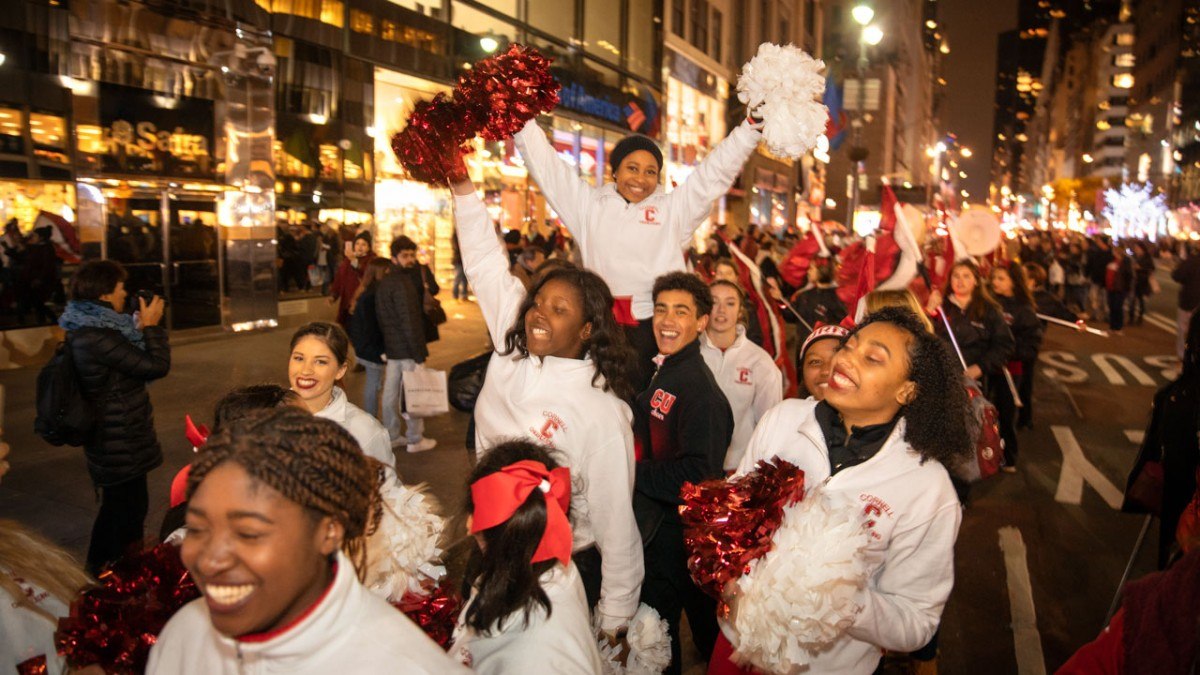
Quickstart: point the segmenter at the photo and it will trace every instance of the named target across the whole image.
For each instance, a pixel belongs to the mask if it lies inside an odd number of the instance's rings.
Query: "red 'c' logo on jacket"
[[[742,367],[737,369],[738,375],[737,383],[746,384],[748,385],[752,384],[751,375],[751,369]]]
[[[643,209],[642,220],[643,224],[660,224],[658,219],[659,217],[659,213],[657,207],[653,206],[648,206]]]
[[[666,392],[661,389],[657,389],[653,395],[650,404],[652,409],[658,411],[663,415],[668,414],[676,399],[675,395]]]

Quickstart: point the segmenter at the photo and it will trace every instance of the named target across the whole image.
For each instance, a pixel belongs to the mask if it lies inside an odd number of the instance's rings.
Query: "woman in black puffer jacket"
[[[155,433],[152,407],[145,383],[166,376],[170,368],[170,351],[166,331],[158,325],[163,315],[163,300],[156,297],[149,303],[139,297],[140,321],[118,310],[126,305],[125,269],[114,261],[90,261],[81,266],[71,281],[71,299],[58,323],[65,329],[84,396],[96,409],[96,426],[84,447],[90,475],[99,495],[100,507],[93,529],[87,557],[88,570],[94,575],[132,547],[140,547],[148,506],[147,473],[163,463],[162,451]]]

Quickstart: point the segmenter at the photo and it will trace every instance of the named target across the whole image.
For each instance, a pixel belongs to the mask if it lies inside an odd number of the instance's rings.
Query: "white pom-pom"
[[[433,500],[418,488],[406,486],[394,481],[388,481],[381,489],[383,512],[378,528],[367,540],[367,571],[363,584],[375,594],[392,602],[397,602],[407,593],[425,594],[430,586],[445,575],[445,568],[440,563],[442,552],[439,546],[445,522],[434,510]]]
[[[751,564],[747,573],[737,581],[733,627],[736,633],[733,660],[740,665],[749,665],[767,672],[784,673],[809,665],[813,657],[830,646],[847,631],[862,608],[861,592],[868,577],[864,552],[868,542],[868,532],[863,523],[861,508],[849,502],[835,505],[819,491],[812,491],[803,501],[785,508],[782,522],[774,537],[772,550]]]
[[[771,152],[779,156],[795,159],[799,158],[816,146],[819,136],[825,133],[828,117],[828,110],[821,102],[825,88],[825,80],[821,73],[825,66],[823,62],[791,44],[783,46],[763,42],[754,58],[744,66],[737,85],[739,99],[751,113],[763,120],[763,136]]]
[[[624,667],[618,662],[620,647],[610,645],[603,635],[599,634],[599,645],[605,675],[659,675],[667,668],[671,660],[670,639],[667,622],[652,608],[645,604],[641,604],[629,624],[626,640],[630,650]]]

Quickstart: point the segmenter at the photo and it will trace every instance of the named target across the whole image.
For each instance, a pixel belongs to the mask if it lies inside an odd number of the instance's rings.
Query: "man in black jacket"
[[[686,610],[694,642],[705,660],[710,655],[718,633],[715,602],[694,584],[687,569],[687,556],[678,509],[682,485],[722,477],[723,460],[733,435],[733,418],[730,406],[701,356],[698,338],[706,328],[713,302],[709,289],[697,276],[677,271],[657,278],[653,288],[654,307],[653,328],[661,362],[647,389],[638,396],[634,408],[634,431],[637,456],[634,507],[643,538],[645,571],[641,600],[658,611],[669,625],[672,642],[672,664],[666,673],[680,673],[679,625],[682,612]]]
[[[406,444],[408,453],[422,452],[436,447],[436,440],[423,437],[423,419],[404,413],[408,433],[402,433],[400,421],[400,404],[403,385],[403,373],[412,371],[423,364],[428,354],[424,324],[424,307],[425,287],[416,255],[418,246],[405,235],[392,240],[391,249],[394,270],[380,281],[375,300],[379,326],[383,336],[387,361],[384,380],[382,405],[383,423],[388,430],[393,447]]]
[[[1177,342],[1177,354],[1180,359],[1184,359],[1185,347],[1185,340],[1192,315],[1200,305],[1200,249],[1193,245],[1187,248],[1187,257],[1180,262],[1172,273],[1172,279],[1180,284],[1178,296],[1177,323],[1178,327]]]

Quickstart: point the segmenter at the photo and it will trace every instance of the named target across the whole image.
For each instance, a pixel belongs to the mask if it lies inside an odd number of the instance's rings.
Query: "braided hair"
[[[227,462],[235,463],[256,481],[275,490],[303,508],[316,520],[328,515],[345,528],[343,550],[353,563],[361,581],[366,569],[366,538],[374,531],[381,514],[379,486],[383,478],[382,466],[365,456],[351,435],[335,422],[315,417],[297,408],[286,407],[257,412],[231,421],[212,436],[192,466],[188,484],[189,501],[209,473]]]

